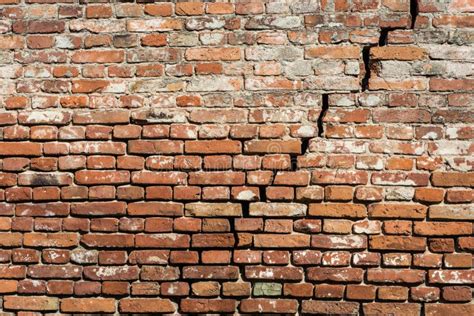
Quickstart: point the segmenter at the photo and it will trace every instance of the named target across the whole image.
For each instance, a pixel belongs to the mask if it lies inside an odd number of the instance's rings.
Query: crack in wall
[[[391,31],[399,29],[400,28],[381,28],[378,44],[378,46],[384,46],[388,43],[387,42],[388,33]]]
[[[418,1],[419,0],[410,0],[410,6],[411,24],[411,29],[414,29],[416,22],[417,17],[419,12]]]
[[[268,186],[261,186],[257,187],[259,188],[259,195],[260,201],[267,201],[266,192],[266,187]]]
[[[250,201],[240,201],[242,210],[242,214],[243,218],[247,218],[250,217],[249,213],[249,209]]]
[[[329,99],[328,101],[329,94],[322,94],[322,108],[317,121],[318,131],[318,137],[322,137],[324,133],[324,128],[323,121],[324,117],[326,114],[329,107]]]
[[[397,27],[393,27],[381,28],[378,43],[378,46],[385,46],[387,43],[388,35],[390,31],[401,30],[414,29],[418,15],[419,11],[418,4],[418,0],[410,0],[410,8],[409,8],[411,20],[411,24],[409,28]],[[362,51],[362,55],[364,66],[365,72],[361,82],[361,89],[364,93],[364,91],[368,90],[369,82],[371,75],[371,67],[373,62],[370,59],[370,49],[377,46],[376,44],[372,44],[363,47]]]
[[[365,72],[361,82],[361,87],[363,92],[367,90],[368,90],[369,85],[369,81],[371,74],[371,68],[372,62],[370,59],[370,50],[371,48],[377,46],[375,45],[370,45],[363,47],[362,52],[362,54]]]

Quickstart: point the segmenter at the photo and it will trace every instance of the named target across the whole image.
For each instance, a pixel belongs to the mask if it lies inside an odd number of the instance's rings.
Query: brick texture
[[[474,100],[474,2],[461,0],[326,0],[197,2],[132,0],[0,0],[0,311],[11,314],[138,314],[257,314],[474,315],[472,300],[473,272]]]

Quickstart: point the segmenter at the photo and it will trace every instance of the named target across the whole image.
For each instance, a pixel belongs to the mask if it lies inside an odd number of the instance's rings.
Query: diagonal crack
[[[366,91],[368,88],[369,80],[371,76],[371,70],[372,62],[370,59],[370,48],[377,46],[374,44],[363,47],[362,52],[363,61],[365,70],[364,77],[362,78],[361,85],[362,91]],[[378,43],[378,46],[385,46],[387,42],[388,35],[390,31],[399,30],[397,29],[404,30],[408,28],[400,27],[388,27],[386,28],[381,28]],[[410,10],[411,22],[410,29],[414,29],[419,10],[418,5],[418,0],[410,0]]]

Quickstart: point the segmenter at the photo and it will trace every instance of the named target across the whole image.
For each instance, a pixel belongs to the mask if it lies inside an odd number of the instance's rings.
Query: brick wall
[[[74,313],[249,313],[406,315],[474,315],[472,303],[473,200],[474,4],[468,0],[344,0],[228,3],[83,0],[0,0],[0,200],[0,310],[13,313],[23,311]]]

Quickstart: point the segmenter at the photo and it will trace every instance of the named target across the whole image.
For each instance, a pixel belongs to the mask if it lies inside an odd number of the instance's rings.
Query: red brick
[[[4,280],[0,281],[0,293],[3,294],[15,293],[17,291],[18,281],[14,280]]]
[[[57,266],[59,265],[51,266],[42,266],[38,265],[36,266],[32,266],[28,268],[27,274],[31,277],[37,279],[77,279],[81,277],[82,267],[74,266]]]
[[[367,212],[365,206],[361,204],[349,204],[334,203],[330,204],[310,204],[308,214],[312,216],[342,217],[346,217],[361,218],[366,216]]]
[[[137,312],[144,313],[142,312],[155,313],[171,313],[175,312],[175,308],[171,301],[166,299],[137,298],[128,298],[120,300],[119,307],[120,312],[132,313]]]
[[[240,311],[244,313],[291,313],[297,313],[297,301],[289,299],[243,299],[240,304]]]
[[[157,4],[147,4],[145,7],[145,13],[149,15],[156,16],[169,16],[173,13],[173,8],[172,3],[161,3]]]
[[[470,91],[474,90],[473,85],[473,80],[471,79],[446,79],[432,78],[429,83],[430,91],[446,91],[457,90]]]
[[[255,14],[260,14],[264,12],[264,4],[262,3],[242,2],[244,3],[240,3],[236,4],[235,8],[235,12],[238,14],[244,14],[242,15],[250,14],[248,15]]]
[[[25,246],[40,247],[46,247],[67,248],[78,245],[79,240],[79,236],[75,233],[26,233],[24,236],[23,243]]]
[[[446,254],[444,257],[444,263],[445,267],[452,268],[470,268],[472,264],[472,258],[470,254],[464,253],[460,253],[458,254]]]
[[[234,7],[232,3],[207,3],[206,9],[206,13],[211,14],[230,14],[234,12]]]
[[[81,237],[81,243],[82,243],[89,247],[106,248],[125,248],[130,247],[134,245],[134,239],[133,235],[122,234],[120,235],[96,234],[88,234]]]
[[[381,47],[375,47],[371,48],[370,52],[371,58],[381,60],[411,60],[424,59],[426,56],[426,51],[422,48],[411,46],[385,46]]]
[[[183,299],[180,304],[181,310],[186,313],[225,313],[234,312],[236,305],[236,301],[231,299],[193,299]]]
[[[421,270],[397,269],[369,269],[367,272],[367,278],[369,282],[382,283],[406,283],[419,284],[425,281],[425,272]]]
[[[361,51],[359,47],[355,46],[342,46],[344,47],[336,46],[322,46],[320,47],[316,47],[310,48],[305,50],[305,56],[311,58],[335,59],[356,59],[360,58]]]
[[[328,282],[326,281],[343,282],[361,282],[363,275],[363,270],[359,268],[320,268],[312,267],[307,269],[307,278],[310,280]]]
[[[240,60],[240,49],[232,47],[233,48],[191,48],[186,51],[185,55],[187,60],[194,61],[212,61],[221,60],[225,61]]]
[[[428,302],[435,301],[439,300],[440,294],[440,289],[435,287],[417,287],[411,289],[411,298],[415,301],[419,301]]]
[[[196,15],[200,15],[204,13],[204,8],[205,4],[203,3],[189,2],[178,2],[180,3],[176,3],[175,10],[176,14],[179,15],[186,15],[191,16]]]
[[[439,236],[462,235],[472,235],[472,223],[452,222],[418,222],[414,224],[414,233],[423,236]]]
[[[93,5],[91,6],[87,6],[86,10],[86,14],[87,18],[107,18],[112,16],[112,7],[104,5]]]
[[[446,301],[455,302],[470,302],[472,298],[471,288],[466,286],[462,287],[458,286],[459,287],[453,286],[451,287],[444,287],[443,289],[442,296]]]
[[[405,287],[399,286],[386,286],[382,287],[379,287],[377,291],[377,297],[382,300],[397,301],[405,301],[408,297],[408,295],[409,289]]]
[[[0,155],[3,156],[40,156],[42,153],[42,148],[41,144],[36,143],[22,142],[0,142]]]
[[[237,267],[229,266],[230,267],[224,266],[194,266],[190,267],[183,267],[183,279],[209,279],[230,280],[234,280],[238,278],[239,273]]]
[[[141,247],[150,248],[185,248],[189,247],[190,243],[190,239],[188,235],[172,234],[153,234],[151,235],[136,235],[136,241],[135,246],[141,248]]]
[[[425,307],[425,311],[427,316],[432,316],[445,315],[449,314],[454,313],[461,315],[465,314],[466,315],[472,314],[474,311],[474,306],[471,304],[426,304]]]
[[[474,185],[474,179],[473,181],[474,175],[471,173],[445,172],[434,172],[432,175],[431,181],[434,186],[446,187],[459,186],[465,186],[469,187]]]
[[[407,315],[419,315],[421,311],[421,305],[413,303],[369,303],[363,305],[363,310],[365,314],[385,314],[402,315],[400,314]]]
[[[391,236],[370,236],[369,243],[369,248],[376,250],[389,250],[412,251],[424,251],[426,247],[426,239],[421,237],[413,237]]]
[[[359,309],[359,304],[354,302],[335,302],[319,301],[313,300],[311,301],[303,301],[302,308],[303,313],[316,314],[327,314],[331,313],[346,314],[354,314],[358,313]]]
[[[468,284],[472,283],[472,270],[443,270],[445,271],[430,270],[428,274],[428,278],[430,283],[437,284]]]
[[[115,303],[114,299],[108,298],[109,299],[97,298],[66,298],[61,300],[61,312],[74,312],[78,313],[85,312],[91,312],[95,313],[99,312],[106,313],[111,313],[115,312]]]
[[[13,296],[4,296],[4,301],[3,305],[5,309],[9,310],[30,311],[56,311],[59,306],[59,302],[58,298],[49,297],[43,296],[31,296],[27,297]]]
[[[99,216],[110,215],[108,216],[116,215],[125,214],[126,210],[126,203],[122,202],[87,202],[85,203],[73,203],[71,206],[71,213],[78,215]]]
[[[397,218],[420,219],[425,219],[427,211],[427,207],[420,204],[401,204],[373,204],[369,206],[368,211],[369,216],[373,218]]]

